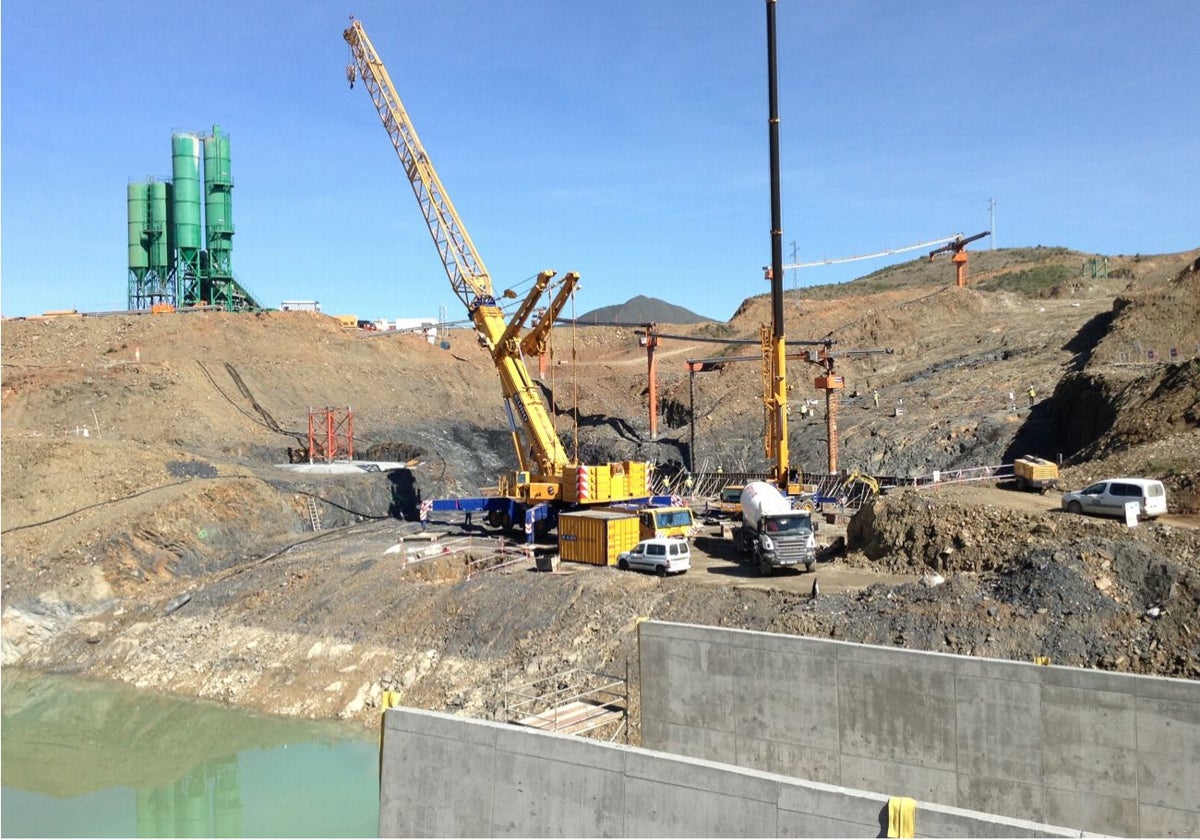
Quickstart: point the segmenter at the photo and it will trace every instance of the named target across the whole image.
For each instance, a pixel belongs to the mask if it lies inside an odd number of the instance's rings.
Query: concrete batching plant
[[[135,310],[213,305],[230,311],[262,308],[232,272],[232,182],[228,136],[216,125],[209,136],[183,132],[172,134],[172,181],[165,182],[150,180],[128,184],[129,275],[128,309]]]

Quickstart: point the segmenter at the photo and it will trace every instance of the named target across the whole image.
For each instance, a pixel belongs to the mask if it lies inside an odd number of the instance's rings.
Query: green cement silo
[[[148,200],[147,231],[151,234],[149,246],[149,265],[152,272],[165,279],[170,273],[170,254],[173,243],[173,232],[170,225],[169,202],[170,185],[164,182],[154,181],[148,184]]]
[[[148,184],[144,182],[135,182],[127,185],[128,229],[128,289],[127,308],[133,310],[146,308],[144,301],[145,278],[148,272],[150,255],[144,233],[148,215]]]
[[[143,182],[129,183],[127,190],[128,206],[128,264],[131,274],[140,271],[142,275],[149,266],[149,252],[143,238],[148,216],[148,196],[149,184]]]
[[[215,280],[233,280],[231,257],[233,229],[231,205],[232,183],[229,141],[229,135],[222,133],[219,126],[214,125],[211,135],[204,137],[205,226],[208,257],[208,274]]]
[[[128,220],[129,286],[127,307],[131,310],[145,310],[158,303],[176,304],[175,286],[171,276],[172,233],[169,201],[170,184],[150,179],[128,185]]]
[[[202,277],[200,259],[202,246],[200,191],[200,137],[190,133],[177,133],[172,135],[172,170],[173,176],[172,203],[176,257],[174,266],[179,304],[184,305],[196,304],[202,299],[200,285]]]

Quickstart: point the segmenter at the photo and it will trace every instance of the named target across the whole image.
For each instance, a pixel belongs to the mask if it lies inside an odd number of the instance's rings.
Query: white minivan
[[[1126,502],[1138,502],[1138,518],[1152,518],[1167,512],[1167,504],[1164,486],[1159,480],[1132,478],[1115,478],[1098,482],[1082,490],[1064,494],[1062,498],[1062,509],[1072,513],[1090,513],[1120,517],[1125,515]]]
[[[669,572],[686,572],[690,567],[690,547],[686,539],[663,537],[641,540],[632,550],[619,554],[618,559],[618,568],[651,571],[663,577]]]

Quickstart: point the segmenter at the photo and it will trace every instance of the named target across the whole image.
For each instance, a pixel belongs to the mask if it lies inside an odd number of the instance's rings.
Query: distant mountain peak
[[[634,325],[647,323],[690,324],[712,322],[717,320],[696,313],[684,307],[671,304],[660,299],[642,295],[638,295],[622,304],[601,307],[577,316],[575,320],[579,323],[616,324]]]

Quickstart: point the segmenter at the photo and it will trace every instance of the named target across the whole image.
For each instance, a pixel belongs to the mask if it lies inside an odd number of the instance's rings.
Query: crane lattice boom
[[[520,500],[523,504],[621,501],[647,495],[649,465],[627,461],[595,466],[577,464],[568,457],[540,391],[525,366],[520,334],[555,275],[553,269],[540,272],[532,289],[508,324],[495,299],[492,280],[422,145],[384,65],[360,22],[354,18],[343,34],[355,61],[346,72],[353,87],[355,73],[361,76],[409,180],[454,291],[466,307],[475,328],[499,372],[518,470],[500,480],[500,495]],[[550,326],[579,279],[576,273],[567,274],[546,318],[542,318],[524,345],[541,352]]]
[[[406,172],[455,293],[470,311],[480,304],[494,303],[491,278],[430,161],[382,61],[360,22],[354,18],[350,27],[345,30],[344,37],[350,47],[357,68]]]

